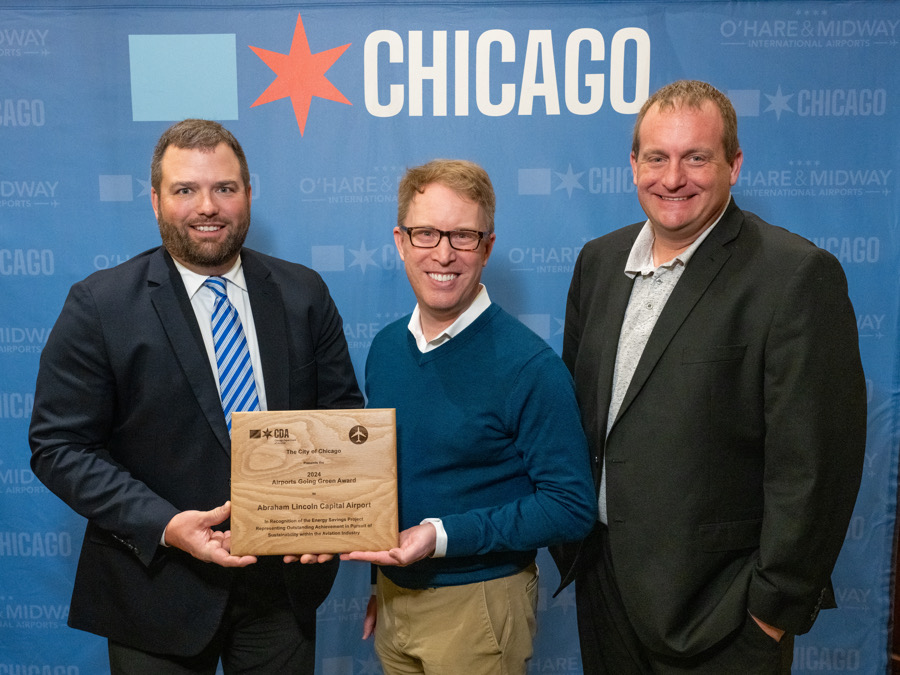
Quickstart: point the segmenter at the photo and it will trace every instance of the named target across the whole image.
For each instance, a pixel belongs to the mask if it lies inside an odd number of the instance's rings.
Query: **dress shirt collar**
[[[480,284],[480,290],[471,304],[447,329],[430,341],[426,341],[421,325],[419,304],[414,309],[408,325],[409,330],[415,338],[417,346],[422,353],[429,351],[436,348],[457,335],[474,322],[477,317],[490,306],[491,302],[484,284]]]
[[[625,274],[632,278],[638,275],[647,276],[658,268],[673,268],[679,263],[685,267],[697,249],[721,219],[725,211],[724,209],[717,219],[709,227],[704,230],[690,246],[672,259],[658,265],[654,264],[652,252],[654,237],[649,220],[645,222],[631,249],[625,268]]]
[[[177,260],[172,258],[181,276],[189,298],[193,298],[196,293],[203,285],[210,275],[202,275],[191,270],[186,267]],[[233,283],[243,291],[247,291],[240,255],[230,270],[221,276]]]

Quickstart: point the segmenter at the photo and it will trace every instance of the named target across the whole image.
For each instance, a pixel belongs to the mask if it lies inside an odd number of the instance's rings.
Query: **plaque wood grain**
[[[398,519],[395,410],[391,409],[355,409],[347,410],[234,412],[232,423],[231,528],[231,550],[234,555],[272,555],[386,550],[398,546]]]

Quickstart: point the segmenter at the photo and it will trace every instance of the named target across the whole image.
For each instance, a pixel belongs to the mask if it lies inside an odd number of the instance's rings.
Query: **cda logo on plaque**
[[[356,410],[269,411],[234,413],[232,421],[231,532],[231,550],[234,555],[273,555],[387,550],[398,545],[398,521],[395,409],[360,409]]]

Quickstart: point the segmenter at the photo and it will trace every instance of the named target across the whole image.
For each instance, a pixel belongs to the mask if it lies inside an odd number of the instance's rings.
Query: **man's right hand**
[[[213,530],[213,526],[220,524],[230,517],[231,505],[229,500],[225,504],[209,511],[183,511],[172,518],[165,529],[165,544],[185,551],[201,561],[214,563],[224,567],[244,567],[258,561],[255,556],[233,556],[230,551],[230,530],[225,532]]]
[[[377,618],[377,604],[375,595],[371,595],[369,600],[367,606],[364,622],[362,639],[365,640],[375,633]]]

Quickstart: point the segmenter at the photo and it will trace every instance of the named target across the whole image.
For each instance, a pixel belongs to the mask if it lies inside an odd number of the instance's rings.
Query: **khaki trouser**
[[[532,655],[532,643],[536,628],[536,613],[538,589],[538,570],[533,562],[528,568],[511,576],[473,584],[416,590],[403,588],[394,584],[379,571],[377,583],[377,617],[375,647],[386,675],[408,675],[414,673],[432,675],[523,675],[526,671],[526,662]]]

